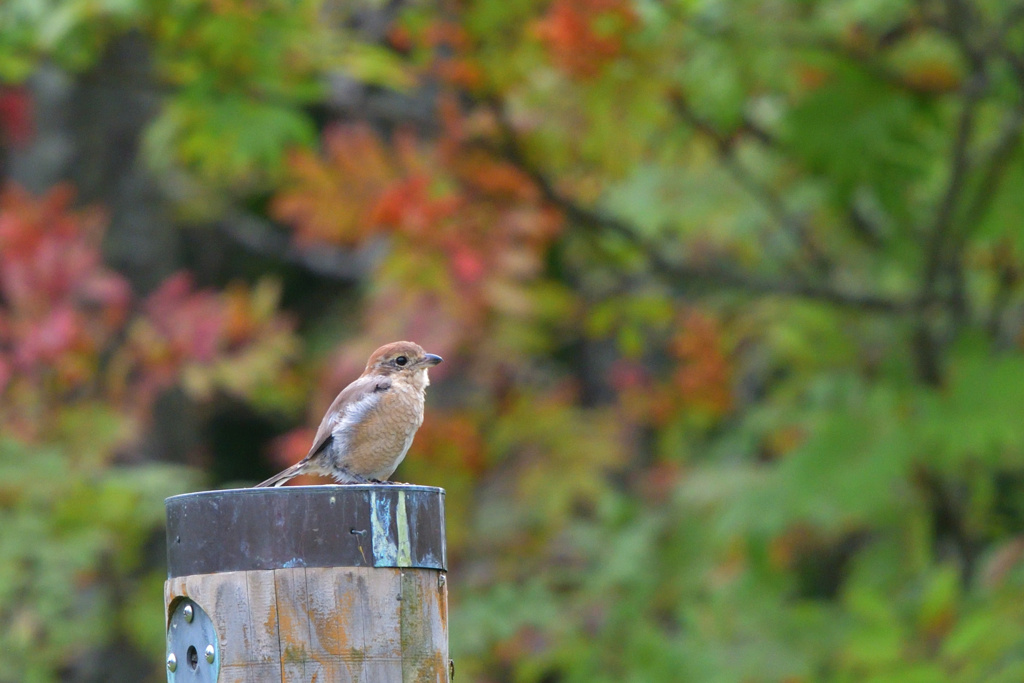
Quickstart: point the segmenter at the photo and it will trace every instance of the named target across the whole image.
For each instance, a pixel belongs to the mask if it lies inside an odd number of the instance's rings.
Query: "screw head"
[[[194,617],[194,612],[193,608],[190,604],[186,604],[183,609],[183,614],[186,622],[191,623]]]
[[[446,578],[445,574],[441,573],[438,576],[438,585],[439,589],[443,589],[445,586],[446,582]]]
[[[176,671],[177,667],[177,661],[176,657],[174,653],[170,653],[167,657],[166,665],[168,670],[172,673]]]
[[[207,662],[212,664],[215,658],[215,649],[213,645],[209,643],[205,650],[205,658]]]

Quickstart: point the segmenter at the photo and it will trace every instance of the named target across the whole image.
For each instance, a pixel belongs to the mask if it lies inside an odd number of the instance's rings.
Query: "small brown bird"
[[[322,420],[309,453],[299,462],[256,486],[279,486],[300,474],[330,475],[340,483],[384,482],[392,474],[404,458],[423,419],[425,389],[429,384],[428,369],[442,362],[441,356],[427,353],[417,344],[405,340],[381,346],[371,355],[361,376],[346,387],[335,399]]]

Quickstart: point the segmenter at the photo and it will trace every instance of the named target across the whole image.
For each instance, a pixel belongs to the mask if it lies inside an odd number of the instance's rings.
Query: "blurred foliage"
[[[189,0],[50,3],[12,0],[0,6],[1,122],[9,138],[25,137],[23,83],[44,59],[77,73],[94,67],[109,39],[134,30],[150,41],[154,78],[166,93],[141,152],[186,214],[227,215],[239,202],[290,231],[290,254],[376,253],[346,305],[303,310],[302,342],[324,354],[303,364],[294,362],[298,341],[271,279],[200,291],[181,273],[144,298],[100,262],[97,215],[73,208],[63,188],[39,199],[8,188],[0,212],[0,374],[3,466],[0,614],[19,626],[3,636],[17,654],[14,680],[50,680],[130,626],[147,655],[159,661],[159,617],[132,613],[124,590],[149,590],[138,547],[159,525],[159,496],[189,483],[138,453],[158,396],[175,386],[200,403],[226,393],[263,415],[292,410],[303,387],[309,419],[266,445],[279,466],[305,455],[311,425],[379,343],[408,337],[448,359],[432,373],[427,420],[397,478],[447,488],[453,581],[451,639],[461,681],[1017,681],[1024,672],[1024,423],[1016,413],[1024,398],[1021,191],[1024,181],[1024,4],[994,0],[852,1],[477,0],[471,3],[338,3]],[[335,108],[329,90],[342,80],[391,97],[388,108]]]
[[[71,210],[69,189],[56,187],[47,197],[34,198],[14,188],[0,193],[0,384],[4,396],[0,415],[0,614],[8,625],[0,639],[7,658],[0,681],[47,681],[82,668],[82,658],[102,676],[102,663],[84,655],[116,648],[125,656],[132,648],[152,659],[165,647],[159,595],[164,573],[147,558],[146,548],[161,543],[164,497],[196,488],[200,480],[195,471],[142,460],[130,447],[150,422],[153,404],[163,390],[178,384],[200,401],[217,389],[259,402],[259,393],[282,376],[295,346],[289,324],[277,312],[277,296],[272,286],[236,287],[220,293],[194,289],[185,273],[172,277],[146,299],[134,296],[127,281],[103,266],[99,246],[104,218],[95,210]]]
[[[339,60],[330,54],[317,18],[320,2],[297,0],[251,3],[240,0],[99,0],[13,0],[0,6],[0,81],[18,83],[29,77],[40,62],[50,60],[72,71],[82,71],[97,65],[112,39],[127,32],[138,32],[151,40],[153,68],[168,97],[146,133],[147,162],[200,197],[191,206],[193,211],[208,203],[222,204],[224,192],[230,197],[268,189],[288,145],[313,143],[315,128],[299,105],[313,101],[322,90],[314,77],[317,69]]]

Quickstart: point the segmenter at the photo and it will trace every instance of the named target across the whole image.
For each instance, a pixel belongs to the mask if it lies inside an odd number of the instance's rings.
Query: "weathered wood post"
[[[441,488],[403,485],[331,485],[210,491],[174,496],[166,500],[167,520],[168,578],[165,584],[168,680],[173,683],[185,681],[316,683],[355,681],[362,683],[447,683],[449,679],[444,492]]]

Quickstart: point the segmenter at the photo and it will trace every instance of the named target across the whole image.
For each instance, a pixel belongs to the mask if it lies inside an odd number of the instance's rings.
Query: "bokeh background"
[[[324,409],[380,343],[411,338],[447,360],[433,372],[426,421],[396,478],[448,489],[452,646],[459,681],[474,683],[1024,681],[1024,1],[998,0],[3,0],[0,20],[0,683],[162,681],[163,498],[176,492],[253,484],[304,455]]]

